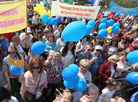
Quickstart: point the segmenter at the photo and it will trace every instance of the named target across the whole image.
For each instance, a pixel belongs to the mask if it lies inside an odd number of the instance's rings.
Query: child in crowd
[[[60,92],[60,95],[56,97],[56,99],[52,102],[71,102],[72,98],[72,95],[69,89],[65,89],[62,95]]]
[[[118,90],[119,89],[118,85],[119,87],[119,82],[116,81],[112,79],[110,79],[107,81],[107,85],[102,91],[102,92],[101,96],[105,98],[110,99],[114,93],[114,92]]]

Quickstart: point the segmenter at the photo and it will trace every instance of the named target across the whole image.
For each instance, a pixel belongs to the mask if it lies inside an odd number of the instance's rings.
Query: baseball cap
[[[31,31],[30,27],[27,27],[27,33],[31,33]]]
[[[138,40],[137,40],[133,42],[135,43],[133,44],[138,44]]]
[[[97,46],[96,44],[95,49],[99,49],[102,50],[102,46],[98,45]]]

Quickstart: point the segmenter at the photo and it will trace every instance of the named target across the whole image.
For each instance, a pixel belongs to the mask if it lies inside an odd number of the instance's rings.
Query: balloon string
[[[122,92],[118,92],[116,93],[121,93],[127,91],[134,90],[132,89],[138,88],[138,86],[136,86],[131,88],[121,91]]]
[[[117,80],[126,80],[126,78],[122,78],[120,79],[114,79]]]

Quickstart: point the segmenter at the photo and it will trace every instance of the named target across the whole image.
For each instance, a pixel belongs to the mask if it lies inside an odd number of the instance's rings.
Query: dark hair
[[[10,92],[5,88],[4,87],[0,87],[0,102],[1,102],[6,99],[9,99],[10,101],[11,97]]]
[[[38,39],[34,37],[33,37],[31,41],[32,43],[36,43],[34,42],[38,41]]]
[[[39,74],[40,73],[44,72],[43,71],[43,65],[42,61],[38,58],[34,58],[34,60],[33,58],[29,64],[29,70],[32,74],[33,73],[32,68],[34,64],[38,63],[40,68]]]
[[[47,27],[49,29],[50,26],[51,28],[52,33],[53,31],[53,26],[49,24]]]
[[[49,42],[49,38],[52,37],[53,37],[53,43],[55,40],[54,33],[53,35],[52,33],[48,35],[48,40]]]
[[[62,55],[64,58],[67,54],[68,50],[68,44],[71,42],[67,42],[65,46],[62,51]],[[74,50],[75,52],[75,43],[73,41],[74,45],[73,48],[71,50],[72,53],[75,58]]]

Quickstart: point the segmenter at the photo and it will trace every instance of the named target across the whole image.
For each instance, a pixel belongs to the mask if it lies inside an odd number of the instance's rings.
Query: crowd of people
[[[98,36],[98,27],[102,18],[110,19],[115,15],[104,15],[104,11],[102,16],[96,18],[96,24],[92,31],[90,35],[84,36],[80,41],[76,42],[68,42],[64,40],[61,36],[64,29],[68,24],[74,21],[79,21],[84,20],[86,23],[90,20],[86,19],[71,18],[61,17],[62,19],[60,23],[53,26],[49,24],[43,24],[40,18],[40,15],[33,10],[33,5],[29,4],[28,6],[27,15],[28,22],[27,23],[27,28],[19,31],[13,32],[6,34],[0,34],[0,98],[0,102],[8,102],[9,99],[12,102],[62,102],[130,102],[130,98],[132,94],[138,91],[138,87],[133,90],[123,91],[125,90],[136,86],[136,85],[129,83],[125,78],[127,74],[134,71],[138,71],[138,63],[130,63],[127,59],[127,54],[135,50],[138,50],[138,29],[133,29],[134,25],[138,26],[138,18],[122,14],[119,19],[114,21],[120,23],[120,32],[116,35],[109,33],[106,38],[100,39]],[[74,64],[78,65],[79,69],[78,77],[83,78],[87,83],[87,88],[85,91],[81,92],[74,89],[67,89],[63,83],[62,72],[65,68],[69,66],[70,64]],[[13,75],[10,71],[11,65],[9,58],[20,60],[24,60],[25,72],[21,76],[17,76]],[[38,41],[42,41],[46,47],[45,52],[40,55],[36,55],[31,52],[31,47],[33,43]]]

